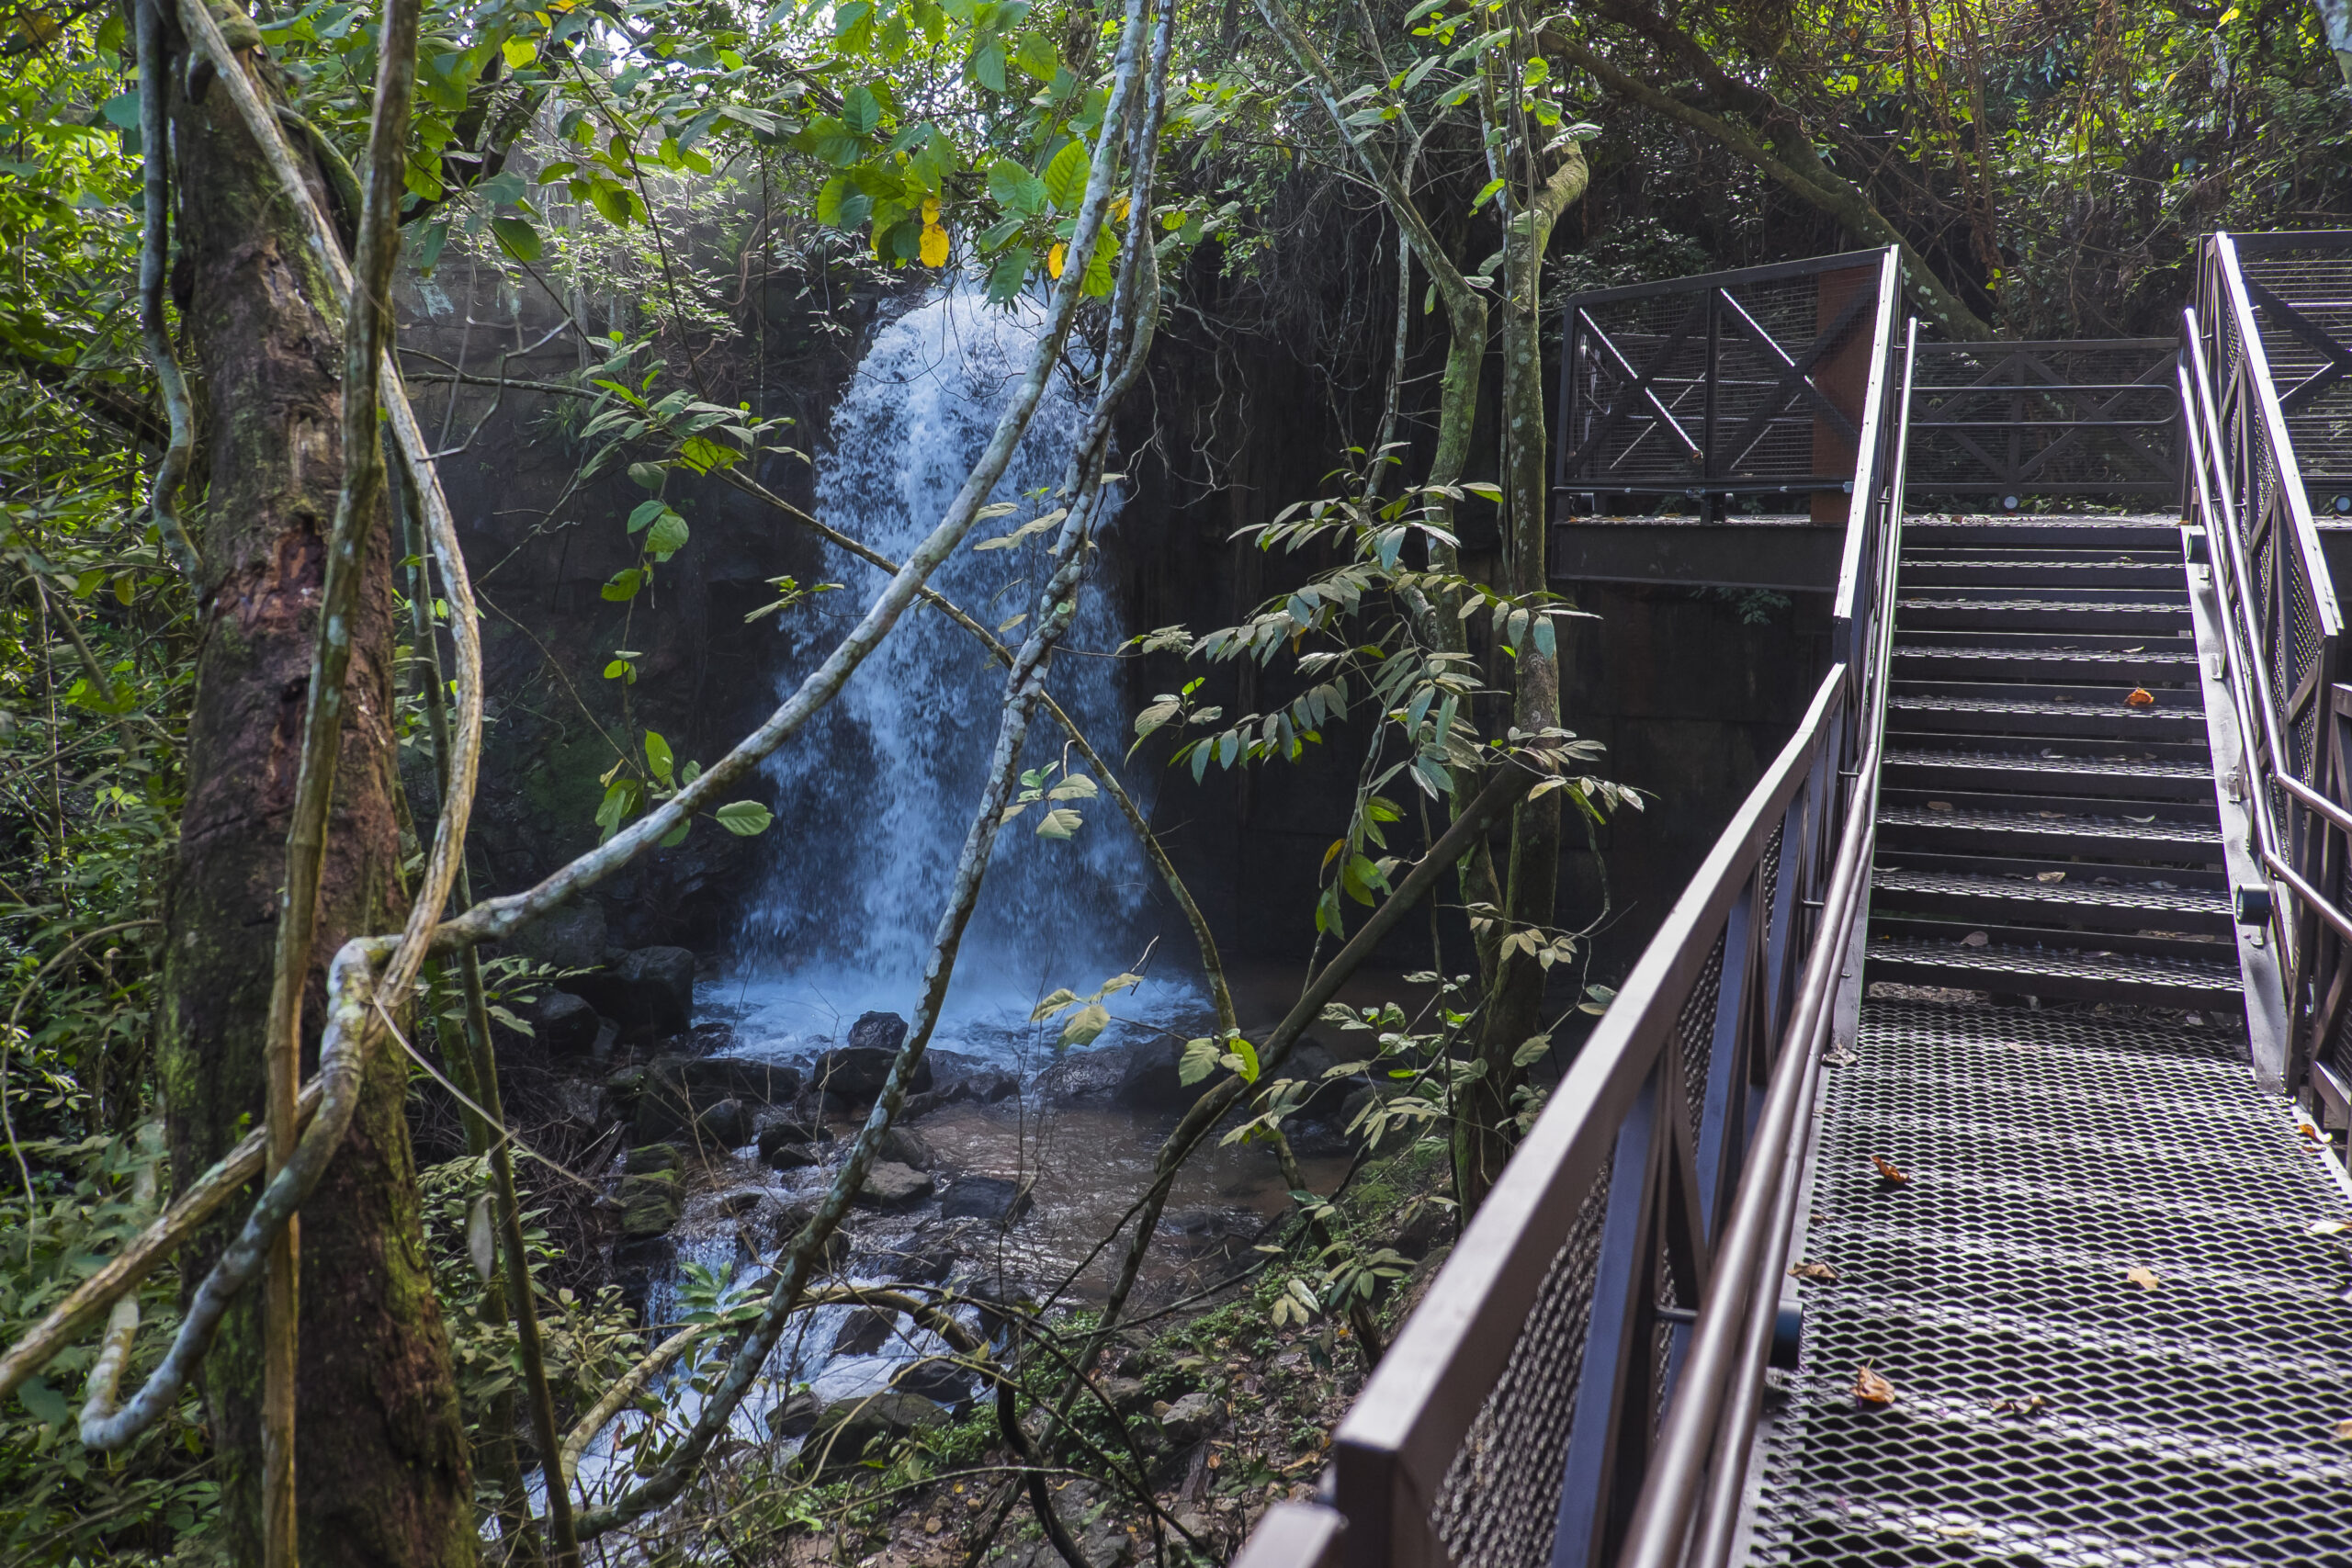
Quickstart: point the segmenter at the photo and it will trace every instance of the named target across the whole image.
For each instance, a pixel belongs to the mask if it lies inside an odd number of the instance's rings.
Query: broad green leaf
[[[1060,1043],[1066,1046],[1081,1046],[1090,1044],[1106,1030],[1112,1020],[1107,1009],[1100,1002],[1092,1002],[1080,1009],[1065,1023],[1060,1037]]]
[[[543,243],[536,229],[527,221],[518,218],[499,217],[491,219],[491,226],[497,243],[504,253],[515,260],[527,263],[537,260],[543,253]]]
[[[667,784],[672,778],[674,765],[673,750],[660,733],[649,729],[644,736],[644,749],[650,771],[658,779]]]
[[[641,589],[648,576],[641,569],[630,568],[619,571],[600,589],[600,595],[605,601],[619,603],[632,600]]]
[[[854,87],[843,96],[841,116],[842,123],[860,136],[870,136],[879,128],[882,117],[881,105],[870,89],[862,84]]]
[[[1001,39],[991,39],[972,53],[967,67],[973,79],[990,91],[1001,94],[1007,91],[1005,50]]]
[[[1067,807],[1058,807],[1046,813],[1035,830],[1037,836],[1057,840],[1069,840],[1082,827],[1082,819],[1076,810]]]
[[[1060,61],[1051,40],[1042,33],[1033,32],[1023,35],[1018,40],[1011,56],[1012,63],[1039,82],[1050,82],[1060,68]]]
[[[501,53],[509,69],[520,69],[532,63],[537,58],[538,45],[535,40],[524,39],[509,39],[501,43]]]
[[[641,502],[631,513],[627,523],[627,531],[632,535],[642,531],[662,513],[670,510],[666,502],[657,498]],[[637,465],[646,467],[650,465]]]
[[[1063,987],[1055,990],[1040,1000],[1030,1015],[1031,1021],[1040,1021],[1056,1014],[1079,1000],[1074,991]]]
[[[1048,198],[1047,186],[1022,164],[1009,158],[1000,158],[989,169],[989,187],[991,197],[1003,207],[1024,216],[1033,216],[1041,209]]]
[[[667,559],[688,542],[689,529],[685,520],[676,512],[666,509],[650,525],[644,542],[644,548],[658,559]]]
[[[1224,1055],[1221,1042],[1215,1039],[1203,1038],[1188,1041],[1183,1048],[1179,1066],[1180,1083],[1188,1086],[1203,1081],[1216,1068]]]
[[[1084,195],[1091,168],[1090,151],[1081,140],[1073,137],[1048,162],[1042,177],[1045,190],[1056,207],[1065,211],[1075,211]]]
[[[660,465],[643,462],[634,462],[628,465],[628,471],[629,479],[642,489],[658,494],[665,481],[665,471]]]
[[[754,836],[765,830],[773,821],[773,815],[765,806],[751,801],[735,801],[718,807],[713,815],[720,824],[729,831],[740,836]]]

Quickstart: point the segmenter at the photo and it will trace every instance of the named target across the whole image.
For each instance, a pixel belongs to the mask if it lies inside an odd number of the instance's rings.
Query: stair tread
[[[2021,830],[2075,838],[2110,839],[2120,841],[2181,842],[2218,846],[2222,840],[2217,828],[2184,822],[2157,820],[2140,822],[2105,815],[1967,808],[1944,811],[1899,804],[1880,806],[1877,819],[1882,826],[1928,827],[1947,829]]]
[[[2126,613],[2187,615],[2188,607],[2185,592],[2178,600],[2059,600],[2030,596],[1998,598],[1956,598],[1921,595],[1898,597],[1897,611],[1917,609],[1959,609],[2015,612],[2021,611],[2092,615]]]
[[[1995,876],[1894,869],[1873,870],[1871,885],[1874,889],[1962,897],[1981,897],[2023,902],[2058,909],[2096,906],[2148,911],[2152,916],[2176,913],[2228,915],[2233,908],[2229,897],[2220,892],[2182,887],[2156,887],[2146,882],[2101,887],[2093,878],[2095,868],[2087,867],[2052,883],[2020,876]]]
[[[1909,692],[1895,692],[1889,696],[1889,708],[1895,710],[2117,717],[2146,720],[2180,719],[2203,721],[2202,707],[2153,705],[2135,709],[2103,697],[2099,702],[2073,703],[2027,698],[1969,697],[1931,695]]]
[[[1894,960],[1973,975],[2018,978],[2060,977],[2127,987],[2138,985],[2187,986],[2236,992],[2243,985],[2234,948],[2215,945],[2224,958],[2205,959],[2166,954],[2122,953],[2075,948],[2030,947],[1988,943],[1978,947],[1908,937],[1871,942],[1867,950],[1871,960]]]
[[[2092,775],[2123,781],[2143,779],[2211,780],[2211,766],[2159,760],[2119,761],[2093,758],[2032,755],[2011,752],[1900,748],[1888,750],[1883,758],[1887,764],[2002,771],[2028,777],[2051,774]]]
[[[2059,666],[2076,664],[2098,666],[2158,663],[2193,671],[2198,660],[2193,650],[2067,649],[2033,647],[1962,646],[1898,643],[1892,651],[1896,659],[1945,659],[1958,660],[2029,662]]]

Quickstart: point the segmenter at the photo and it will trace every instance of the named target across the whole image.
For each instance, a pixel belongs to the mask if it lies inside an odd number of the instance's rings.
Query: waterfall
[[[739,962],[775,1030],[817,1028],[872,1006],[907,1014],[993,745],[1005,675],[967,633],[935,610],[918,606],[864,663],[837,699],[768,765],[779,796],[772,874],[744,931]],[[935,291],[879,329],[838,407],[817,462],[817,510],[825,521],[898,560],[933,527],[981,452],[1043,330],[1043,308],[1025,296],[1010,309],[989,306],[967,279]],[[960,1015],[1027,1010],[1035,995],[1061,985],[1085,990],[1136,961],[1149,872],[1127,826],[1106,798],[1080,804],[1086,825],[1068,842],[1037,838],[1035,807],[1004,828],[963,948],[950,1002]],[[1077,621],[1053,664],[1050,690],[1101,751],[1118,756],[1127,733],[1116,664],[1108,658],[1127,633],[1100,581],[1087,584]],[[1056,374],[994,497],[1019,509],[974,530],[975,543],[1050,510],[1088,409],[1065,372]],[[1051,530],[1012,548],[979,552],[967,543],[930,582],[982,623],[996,626],[1032,608]],[[881,588],[881,571],[829,547],[824,576],[845,586],[779,618],[792,645],[779,679],[794,686]],[[1031,729],[1023,766],[1042,767],[1061,756],[1062,732],[1042,710]],[[999,633],[1017,643],[1027,623]]]

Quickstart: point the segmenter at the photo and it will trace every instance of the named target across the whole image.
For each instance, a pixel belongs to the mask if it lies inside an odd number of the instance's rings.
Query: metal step
[[[2220,864],[2223,854],[2217,827],[2209,822],[2165,821],[2153,808],[2142,821],[2130,820],[2136,813],[2105,816],[2041,807],[1984,808],[1966,800],[1952,800],[1951,810],[1939,810],[1932,802],[1883,802],[1878,814],[1878,836],[1887,856],[1897,857],[1907,848],[1963,854],[1972,851],[2047,856],[2087,855],[2147,862],[2180,861],[2194,864]]]
[[[2214,799],[2212,776],[2208,764],[2169,761],[2118,761],[2062,754],[2053,748],[2036,754],[1971,748],[1934,749],[1890,744],[1883,755],[1882,781],[1888,785],[1918,790],[1941,789],[1972,792],[2020,792],[2049,795],[2094,796],[2116,799],[2143,798],[2199,802],[2211,808]]]
[[[2205,739],[2203,712],[2157,705],[2133,709],[2119,702],[2097,705],[2041,700],[2024,696],[1956,695],[1937,687],[1905,682],[1889,694],[1888,723],[1907,730],[2068,737],[2104,737],[2117,739],[2192,741]]]
[[[1956,942],[1898,938],[1867,944],[1866,981],[2130,1005],[2179,1007],[2242,1005],[2243,981],[2233,947],[2218,949],[2227,959],[2205,959],[2040,946],[1966,945]]]
[[[2127,601],[2080,604],[2046,596],[2010,595],[1975,600],[1949,590],[1900,597],[1896,619],[1898,635],[1918,628],[2048,630],[2062,626],[2107,633],[2168,634],[2191,625],[2186,601],[2175,605],[2151,596],[2136,594]]]
[[[2061,855],[1994,855],[1939,852],[1924,849],[1883,849],[1874,860],[1874,871],[2031,880],[2040,885],[2048,873],[2064,873],[2064,880],[2046,885],[2084,886],[2113,892],[2120,898],[2141,901],[2152,908],[2164,907],[2164,896],[2177,892],[2226,896],[2229,889],[2228,874],[2220,866],[2141,865],[2102,858],[2071,858]]]
[[[1913,917],[1881,908],[1874,903],[1870,939],[2018,949],[2041,949],[2052,953],[2174,959],[2201,964],[2224,956],[2234,959],[2234,942],[2229,936],[2190,932],[2179,915],[2142,908],[2134,925],[2127,928],[2075,929],[2064,923],[2027,923]]]
[[[2181,547],[2180,526],[2176,517],[2143,516],[2092,519],[2077,515],[2028,514],[2003,516],[1934,514],[1905,518],[1902,541],[1905,551],[1917,547],[2100,550],[2171,551],[2177,555]]]
[[[2116,933],[2163,929],[2225,937],[2233,934],[2231,900],[2223,892],[2183,887],[2162,891],[2143,886],[2099,886],[2089,874],[2094,868],[2080,866],[2007,875],[1883,868],[1872,872],[1871,908],[1874,922],[1890,916],[1934,919],[1991,931],[1993,926],[2055,922]]]
[[[1905,680],[1956,679],[1976,681],[2003,679],[2088,684],[2123,680],[2149,689],[2171,683],[2194,684],[2199,677],[2194,650],[2155,649],[2088,649],[1986,646],[1952,647],[1926,643],[1904,643],[1892,649],[1894,675]]]

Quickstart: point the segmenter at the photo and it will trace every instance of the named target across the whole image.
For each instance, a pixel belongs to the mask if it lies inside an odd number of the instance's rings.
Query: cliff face
[[[607,602],[600,589],[639,556],[625,521],[645,495],[616,463],[584,485],[575,483],[586,400],[494,381],[550,382],[604,360],[611,346],[568,327],[559,304],[535,287],[517,291],[484,271],[470,281],[463,263],[446,263],[432,279],[402,278],[399,294],[406,362],[427,429],[441,431],[442,473],[486,615],[481,630],[490,682],[484,765],[471,838],[478,895],[523,888],[596,841],[604,776],[647,728],[662,734],[679,761],[712,761],[773,708],[774,621],[743,617],[774,596],[766,580],[787,573],[808,582],[820,564],[815,540],[786,518],[716,484],[673,473],[664,497],[687,519],[693,536],[632,603]],[[780,440],[802,449],[816,446],[878,300],[872,288],[809,288],[789,273],[749,292],[739,335],[707,348],[695,367],[711,400],[795,421]],[[714,952],[764,862],[741,840],[705,822],[680,847],[655,851],[597,889],[616,945],[673,942]],[[812,471],[798,457],[774,454],[762,459],[761,482],[797,504],[810,503]],[[405,754],[413,799],[432,799],[423,756]],[[601,677],[621,650],[632,652],[636,682]],[[600,336],[612,323],[593,306],[589,329]],[[663,345],[673,373],[684,369],[684,352]]]

